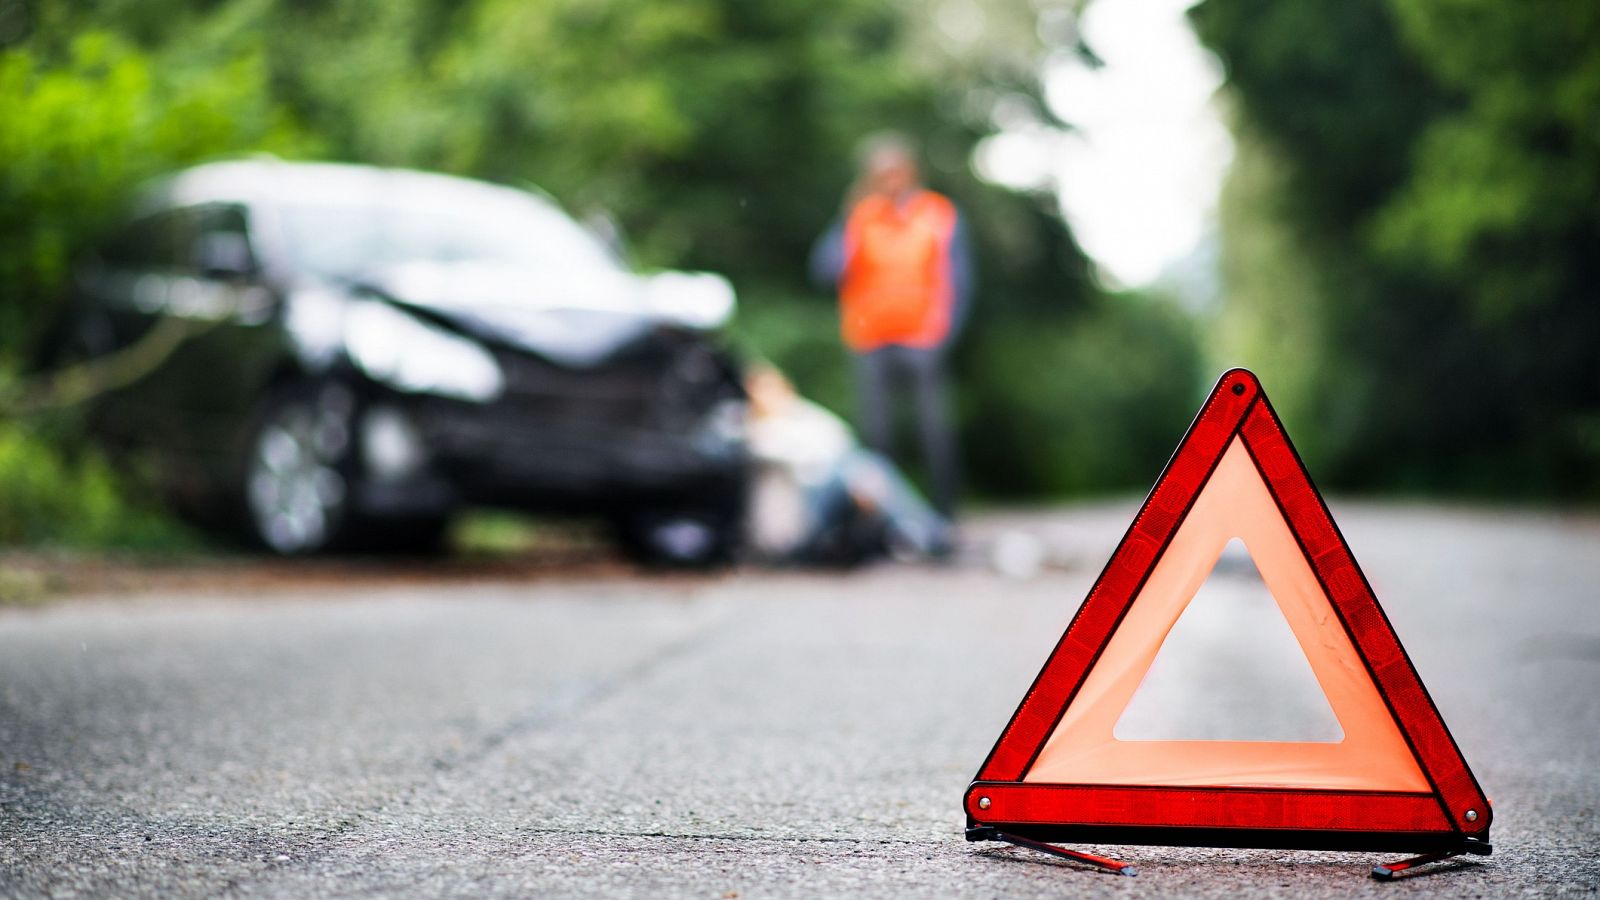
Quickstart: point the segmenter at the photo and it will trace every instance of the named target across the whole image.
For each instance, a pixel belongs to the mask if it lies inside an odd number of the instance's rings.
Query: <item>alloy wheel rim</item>
[[[292,404],[281,409],[261,430],[253,448],[247,492],[258,535],[271,549],[284,554],[302,553],[320,548],[327,541],[345,501],[346,483],[336,466],[349,435],[336,413],[325,405],[318,411],[305,404]]]

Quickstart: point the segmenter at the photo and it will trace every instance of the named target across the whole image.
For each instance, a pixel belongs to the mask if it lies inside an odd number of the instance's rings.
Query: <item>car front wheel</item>
[[[614,528],[621,549],[633,562],[652,567],[702,569],[723,567],[735,562],[743,543],[744,520],[741,507],[733,497],[725,501],[701,506],[634,510],[615,519]]]
[[[350,496],[353,395],[339,384],[316,387],[301,386],[278,391],[265,402],[250,435],[244,469],[243,496],[247,531],[256,544],[283,555],[303,555],[322,551],[342,542]]]

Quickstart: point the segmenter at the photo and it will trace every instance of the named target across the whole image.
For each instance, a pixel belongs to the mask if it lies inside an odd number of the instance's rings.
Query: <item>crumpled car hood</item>
[[[642,276],[622,270],[589,271],[576,278],[499,264],[418,262],[402,264],[369,275],[362,280],[395,301],[430,312],[469,334],[529,350],[563,366],[584,367],[595,366],[662,325],[696,329],[715,328],[732,313],[732,289],[721,276],[702,273],[667,272]]]

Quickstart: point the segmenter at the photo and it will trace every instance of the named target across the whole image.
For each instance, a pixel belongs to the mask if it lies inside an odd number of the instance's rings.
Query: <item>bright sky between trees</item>
[[[1232,156],[1232,143],[1213,96],[1223,79],[1220,63],[1199,44],[1183,14],[1195,0],[1098,0],[1087,7],[1078,23],[1084,41],[1106,65],[1095,69],[1075,54],[1060,51],[1047,59],[1042,77],[1049,110],[1074,127],[1065,133],[1020,110],[997,109],[996,119],[1002,130],[979,146],[976,164],[983,177],[1011,187],[1053,189],[1079,241],[1110,285],[1132,287],[1147,285],[1196,250],[1213,226],[1219,186]]]

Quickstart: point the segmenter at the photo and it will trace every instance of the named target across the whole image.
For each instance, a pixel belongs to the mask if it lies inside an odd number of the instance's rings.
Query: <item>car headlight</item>
[[[711,450],[745,444],[747,436],[747,403],[741,398],[727,398],[720,401],[710,409],[702,421],[697,438],[702,449]]]
[[[344,320],[344,344],[353,362],[371,378],[400,390],[437,395],[478,402],[489,402],[498,398],[504,390],[504,374],[491,353],[473,342],[433,326],[380,301],[362,300],[352,303]]]
[[[415,474],[425,463],[424,442],[415,425],[405,413],[391,405],[383,404],[369,409],[363,417],[361,425],[362,435],[361,447],[365,471],[384,481],[401,481]]]

